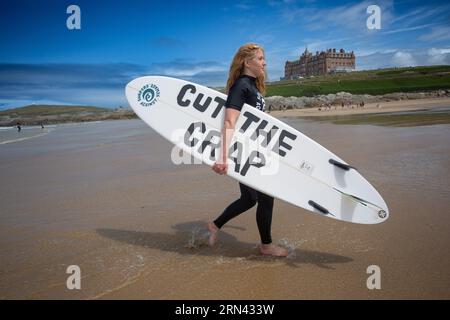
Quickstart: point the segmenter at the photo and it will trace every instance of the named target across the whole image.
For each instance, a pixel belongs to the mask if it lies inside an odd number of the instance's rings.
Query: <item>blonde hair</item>
[[[228,94],[230,89],[233,85],[236,80],[244,73],[244,64],[246,60],[254,58],[256,54],[257,50],[261,50],[264,54],[264,48],[254,43],[248,43],[243,45],[239,48],[232,61],[230,66],[228,78],[226,88],[226,93]],[[259,92],[263,95],[265,95],[265,74],[256,77],[256,86]]]

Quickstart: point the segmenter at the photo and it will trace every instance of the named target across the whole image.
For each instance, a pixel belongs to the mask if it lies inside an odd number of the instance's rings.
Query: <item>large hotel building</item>
[[[306,48],[304,53],[301,55],[299,60],[291,61],[286,61],[285,68],[285,75],[284,79],[294,79],[300,77],[305,77],[315,75],[320,75],[339,72],[345,72],[355,70],[355,56],[353,51],[347,54],[344,49],[340,49],[338,53],[335,49],[329,49],[326,51],[317,52],[314,56]]]

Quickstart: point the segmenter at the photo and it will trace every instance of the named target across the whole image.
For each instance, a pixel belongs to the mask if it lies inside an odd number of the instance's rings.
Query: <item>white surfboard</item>
[[[245,103],[237,121],[229,152],[228,175],[233,178],[255,189],[313,212],[332,218],[355,223],[374,224],[385,221],[389,214],[386,203],[374,187],[349,164],[316,142],[285,123]],[[206,87],[179,79],[160,76],[148,76],[135,79],[126,85],[126,95],[131,107],[140,118],[156,131],[179,148],[203,163],[212,166],[220,155],[220,135],[224,119],[226,95]]]

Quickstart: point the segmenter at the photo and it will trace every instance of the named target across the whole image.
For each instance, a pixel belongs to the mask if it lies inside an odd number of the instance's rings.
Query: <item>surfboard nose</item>
[[[377,214],[378,218],[376,223],[381,223],[385,221],[389,218],[389,210],[387,205],[385,201],[381,196],[378,191],[377,191],[374,189],[378,198],[376,202],[374,203],[378,208]]]
[[[143,84],[144,83],[150,81],[151,81],[152,76],[144,76],[146,77],[141,77],[131,80],[133,81],[128,82],[125,88],[127,93],[129,89],[130,90],[138,91]]]
[[[382,210],[380,210],[378,214],[381,219],[385,220],[389,218],[389,210],[387,205],[383,198],[381,198],[382,204],[381,206]]]
[[[143,102],[139,103],[137,102],[141,101],[146,100],[146,101],[151,100],[157,95],[159,95],[159,88],[154,89],[150,88],[157,80],[155,76],[143,76],[145,77],[140,77],[132,80],[126,84],[125,89],[125,94],[130,105],[133,110],[137,111],[137,109],[141,109],[143,105],[149,105]]]

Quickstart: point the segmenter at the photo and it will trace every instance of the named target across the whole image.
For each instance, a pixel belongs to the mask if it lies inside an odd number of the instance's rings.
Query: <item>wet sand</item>
[[[292,109],[281,111],[273,111],[269,114],[276,117],[312,117],[335,116],[345,115],[370,114],[392,112],[399,112],[419,110],[429,110],[433,108],[446,107],[450,106],[450,98],[425,98],[427,99],[404,100],[384,102],[374,103],[366,103],[364,107],[356,107],[353,103],[353,108],[346,106],[343,108],[340,106],[332,106],[330,110],[326,110],[322,107],[320,112],[317,107],[315,108]]]
[[[170,162],[171,145],[139,120],[109,121],[88,125],[61,125],[49,134],[28,140],[0,145],[1,196],[0,231],[0,299],[401,299],[450,299],[450,259],[448,252],[450,241],[449,195],[450,185],[450,125],[442,125],[404,128],[334,124],[291,119],[288,123],[333,151],[357,168],[381,193],[390,208],[390,219],[383,224],[370,226],[345,223],[316,215],[278,200],[274,203],[273,240],[287,246],[291,253],[287,259],[260,256],[256,248],[259,238],[253,209],[231,221],[220,234],[218,247],[210,248],[205,245],[204,223],[217,215],[239,195],[237,183],[230,178],[217,175],[204,165],[175,165]],[[81,290],[68,290],[66,268],[77,264],[81,270]],[[367,270],[371,264],[381,268],[381,290],[367,290]]]

